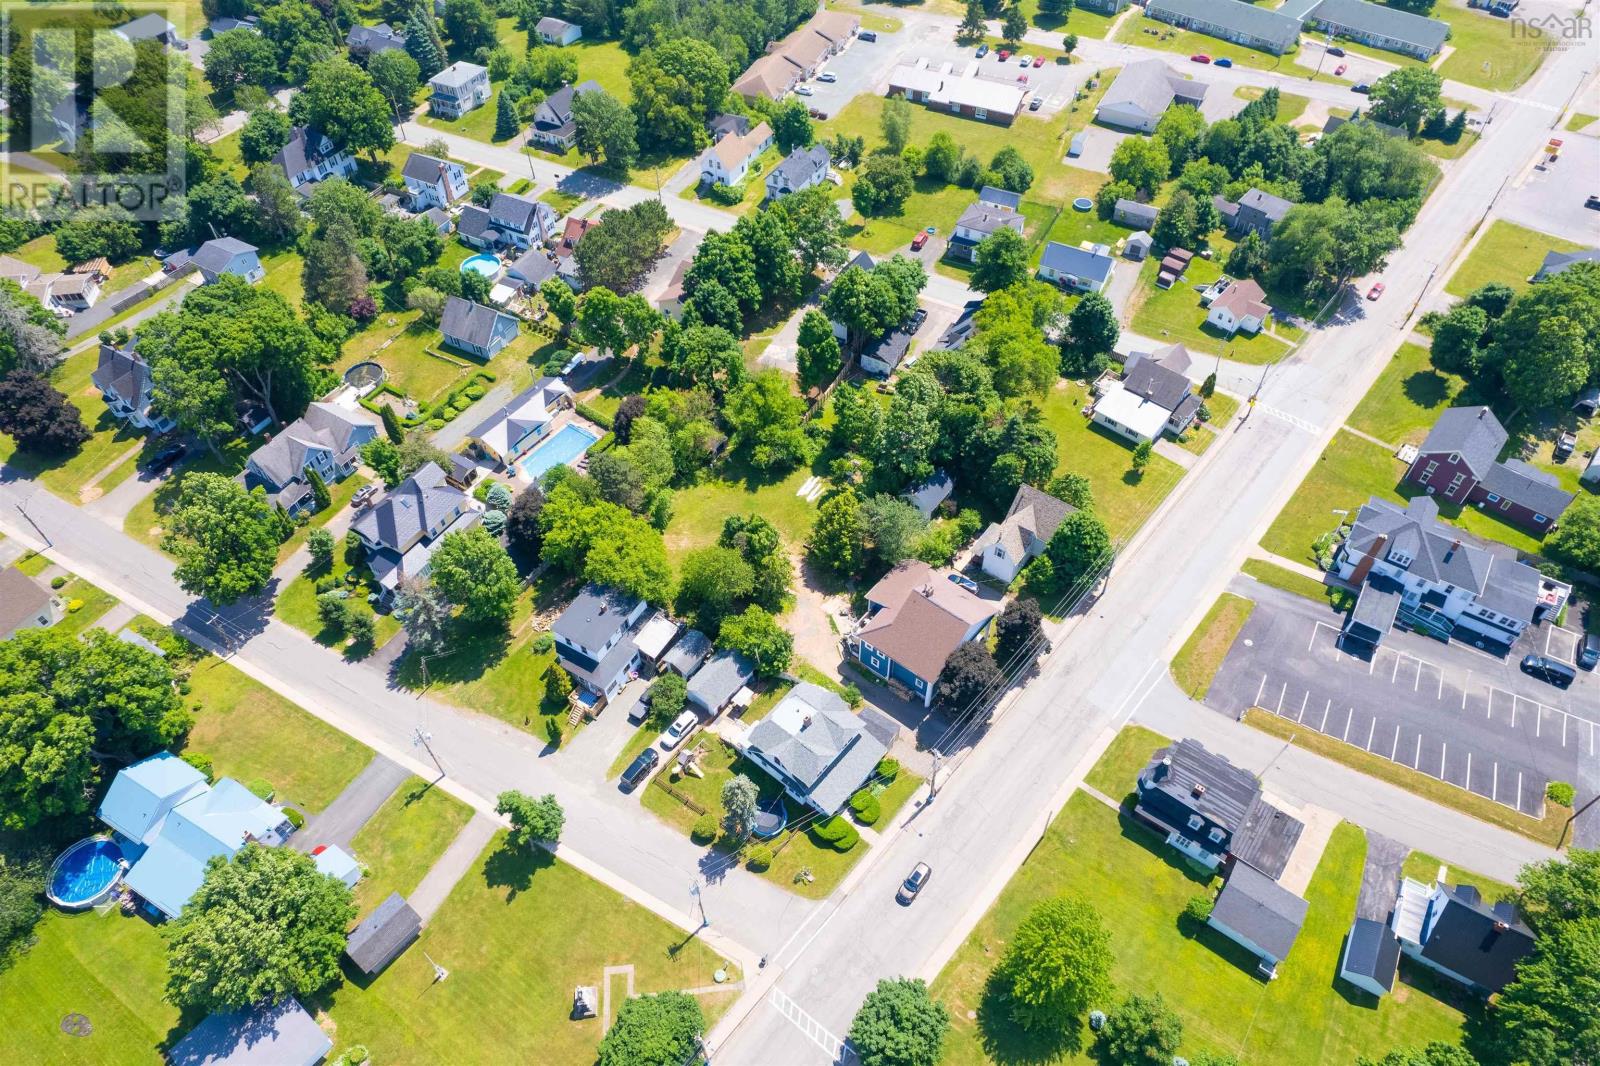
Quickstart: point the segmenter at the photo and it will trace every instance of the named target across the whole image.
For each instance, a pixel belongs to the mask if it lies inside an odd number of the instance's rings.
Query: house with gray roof
[[[557,424],[561,414],[575,407],[574,394],[561,377],[543,377],[491,414],[467,435],[470,451],[503,469],[510,469],[550,433]]]
[[[1046,244],[1037,274],[1045,280],[1053,281],[1065,288],[1080,292],[1102,292],[1111,279],[1114,259],[1100,252],[1051,241]]]
[[[745,739],[744,755],[774,776],[791,798],[826,817],[843,809],[851,796],[871,780],[879,761],[887,755],[899,729],[893,721],[870,707],[864,707],[859,715],[851,711],[840,695],[804,680],[796,684],[770,713],[752,728]]]
[[[558,663],[573,677],[575,682],[601,704],[617,694],[640,664],[640,653],[631,636],[632,630],[644,615],[648,604],[640,598],[618,589],[588,584],[557,619],[552,627]]]
[[[457,119],[487,102],[492,94],[488,72],[485,67],[465,61],[457,61],[430,78],[427,83],[430,90],[429,105],[432,114],[447,119]]]
[[[1236,0],[1149,0],[1144,11],[1147,17],[1185,29],[1277,55],[1287,52],[1297,44],[1302,22],[1301,18]]]
[[[286,426],[249,456],[242,478],[247,488],[262,486],[273,503],[280,505],[292,516],[315,506],[307,471],[312,470],[329,486],[352,474],[359,462],[361,446],[378,437],[382,422],[364,409],[314,401],[300,418]]]
[[[558,215],[549,204],[511,193],[496,192],[487,207],[464,205],[457,219],[457,233],[461,240],[473,247],[485,250],[504,248],[524,250],[548,243],[557,235]]]
[[[721,113],[707,123],[707,131],[713,143],[719,141],[724,137],[731,135],[742,136],[748,133],[751,128],[751,123],[748,117],[740,114],[728,113]]]
[[[97,366],[90,379],[101,392],[103,400],[113,416],[136,428],[162,433],[170,432],[177,425],[172,418],[153,410],[153,380],[151,368],[132,346],[124,348],[102,343],[99,349]]]
[[[1514,981],[1519,962],[1535,948],[1535,936],[1512,901],[1487,902],[1475,885],[1435,883],[1428,885],[1410,878],[1403,878],[1391,922],[1401,950],[1408,958],[1486,998]]]
[[[981,560],[981,569],[992,577],[1008,584],[1013,581],[1028,562],[1043,553],[1051,537],[1067,516],[1075,511],[1075,507],[1028,484],[1020,485],[1006,514],[1001,521],[990,524],[973,544],[972,554]]]
[[[683,632],[662,657],[659,666],[659,670],[670,670],[687,679],[696,672],[712,651],[712,643],[706,635],[699,630],[691,629]]]
[[[408,157],[402,168],[401,175],[414,211],[420,212],[432,207],[446,208],[467,194],[469,190],[464,169],[460,163],[413,151]]]
[[[291,129],[288,140],[274,157],[273,163],[282,168],[292,188],[303,195],[308,195],[310,185],[330,177],[351,177],[357,170],[355,156],[314,127],[298,126]]]
[[[518,332],[518,320],[515,316],[460,297],[449,297],[441,316],[440,329],[446,344],[484,359],[490,359],[515,338]]]
[[[995,233],[1003,229],[1011,229],[1020,236],[1024,233],[1025,220],[1020,210],[1020,194],[984,185],[975,201],[968,205],[956,222],[944,253],[948,257],[974,263],[978,246]]]
[[[1256,955],[1259,960],[1258,973],[1270,980],[1277,976],[1277,967],[1288,955],[1302,926],[1309,906],[1307,901],[1284,888],[1273,879],[1246,863],[1238,862],[1232,866],[1223,889],[1217,898],[1207,924],[1224,936]]]
[[[1288,0],[1274,10],[1235,0],[1149,0],[1145,14],[1153,19],[1277,55],[1293,49],[1303,28],[1424,59],[1436,55],[1449,35],[1449,23],[1365,0]]]
[[[586,80],[574,86],[565,86],[549,95],[539,106],[535,112],[530,132],[530,140],[538,146],[557,153],[563,153],[575,146],[576,126],[572,111],[572,103],[576,96],[586,93],[602,91],[602,87],[594,80]]]
[[[1348,123],[1365,124],[1372,126],[1389,137],[1399,139],[1410,139],[1407,131],[1392,125],[1374,120],[1367,116],[1357,114],[1347,118],[1336,115],[1330,115],[1324,123],[1321,131],[1323,135],[1329,134]]]
[[[253,285],[263,279],[265,272],[259,258],[259,248],[230,236],[206,241],[193,255],[192,261],[202,274],[206,284],[213,284],[225,275],[233,275],[241,278]]]
[[[808,148],[797,148],[769,172],[766,178],[766,199],[775,200],[827,181],[830,158],[828,150],[821,145],[814,145]]]
[[[8,640],[19,631],[34,628],[49,628],[63,617],[62,604],[51,592],[32,578],[14,567],[0,568],[0,641]]]
[[[1179,73],[1162,60],[1150,59],[1129,64],[1120,72],[1102,98],[1095,115],[1096,120],[1107,125],[1149,133],[1154,131],[1163,114],[1175,103],[1186,104],[1197,107],[1203,102],[1207,88],[1205,83],[1192,80]]]
[[[1429,59],[1438,54],[1450,33],[1449,23],[1387,5],[1360,0],[1314,0],[1303,23],[1307,29],[1422,59]]]
[[[485,506],[448,482],[445,470],[430,461],[372,506],[366,509],[351,525],[366,549],[367,559],[385,604],[391,603],[402,581],[425,578],[435,546],[447,533],[469,529],[478,522]]]
[[[1515,551],[1505,546],[1487,544],[1438,520],[1438,505],[1432,496],[1418,495],[1403,506],[1373,497],[1358,510],[1350,532],[1335,555],[1334,571],[1348,584],[1362,588],[1363,600],[1374,585],[1379,599],[1392,592],[1400,602],[1370,609],[1378,620],[1367,624],[1377,632],[1356,634],[1367,643],[1376,645],[1384,634],[1383,616],[1440,639],[1462,638],[1478,646],[1508,650],[1527,627],[1557,613],[1570,596],[1571,588],[1517,560]]]
[[[389,896],[349,934],[345,953],[355,967],[370,977],[378,975],[420,935],[421,918],[398,892],[391,892]]]
[[[324,1060],[333,1047],[332,1040],[324,1033],[310,1013],[292,996],[279,1002],[235,1011],[213,1013],[205,1018],[171,1048],[166,1057],[169,1066],[314,1066]]]
[[[541,41],[548,45],[561,46],[569,45],[581,39],[583,31],[582,26],[555,17],[547,16],[538,20],[535,29]]]
[[[1340,962],[1339,978],[1372,995],[1381,997],[1391,991],[1397,974],[1400,951],[1399,940],[1385,922],[1357,917],[1347,934]]]
[[[908,488],[901,494],[901,498],[912,504],[925,519],[931,519],[940,506],[953,493],[954,481],[942,470],[936,469],[930,477],[919,483]]]
[[[537,290],[546,280],[558,276],[561,259],[551,251],[536,244],[505,265],[501,283],[530,292]]]
[[[1159,209],[1153,205],[1125,198],[1119,198],[1114,204],[1112,218],[1115,222],[1142,230],[1152,229],[1160,215]]]
[[[714,718],[738,696],[754,678],[756,673],[754,664],[743,654],[729,650],[720,650],[701,665],[687,681],[687,703],[706,718]]]
[[[1531,279],[1534,282],[1542,281],[1549,277],[1559,275],[1578,263],[1600,263],[1600,250],[1592,249],[1585,249],[1569,253],[1553,251],[1547,253],[1539,269]]]
[[[155,41],[181,49],[186,49],[187,45],[174,25],[159,13],[148,13],[114,28],[112,32],[136,45],[144,41]]]
[[[386,51],[405,50],[406,38],[404,32],[392,28],[386,23],[381,22],[372,26],[358,24],[351,27],[346,38],[347,48],[353,57],[363,60]]]
[[[1403,479],[1457,506],[1473,506],[1542,535],[1548,534],[1575,497],[1561,488],[1557,477],[1515,458],[1498,460],[1510,437],[1488,407],[1453,407],[1441,413]]]
[[[1238,237],[1252,231],[1256,232],[1264,241],[1270,239],[1273,229],[1286,215],[1293,206],[1292,202],[1259,189],[1252,188],[1243,195],[1236,204],[1226,204],[1220,212],[1230,235]]]

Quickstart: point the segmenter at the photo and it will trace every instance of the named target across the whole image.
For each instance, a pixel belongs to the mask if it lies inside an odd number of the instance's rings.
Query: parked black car
[[[1579,666],[1587,670],[1594,670],[1600,663],[1600,635],[1589,633],[1584,636],[1579,648],[1577,656],[1577,662]]]
[[[147,470],[154,473],[159,473],[164,471],[175,463],[186,454],[186,447],[183,443],[175,441],[164,446],[154,453],[146,465]]]
[[[1573,667],[1563,662],[1537,655],[1528,655],[1522,659],[1521,668],[1524,673],[1562,689],[1568,688],[1576,678],[1576,672]]]
[[[1366,83],[1359,83],[1351,86],[1351,91],[1360,94],[1365,95],[1370,94],[1371,86]]]
[[[873,43],[877,42],[877,33],[874,31],[864,31],[858,33],[859,39],[866,42]]]
[[[1334,46],[1326,49],[1326,54],[1330,56],[1342,58],[1346,56],[1345,50],[1341,47]]]
[[[659,755],[653,745],[641,752],[625,770],[620,779],[621,786],[624,791],[630,791],[651,774],[659,763]]]

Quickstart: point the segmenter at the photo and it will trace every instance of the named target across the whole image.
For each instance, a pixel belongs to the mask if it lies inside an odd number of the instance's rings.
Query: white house
[[[0,641],[8,640],[19,631],[34,628],[46,628],[57,623],[63,616],[62,605],[58,598],[32,578],[14,567],[0,568]]]
[[[1207,84],[1186,79],[1161,60],[1150,59],[1127,65],[1109,87],[1096,111],[1095,120],[1105,124],[1148,133],[1152,132],[1167,109],[1175,103],[1198,106],[1204,101]]]
[[[122,349],[112,345],[100,344],[97,368],[91,375],[92,383],[100,389],[103,399],[113,416],[138,429],[149,429],[159,433],[169,432],[177,425],[170,417],[158,414],[152,410],[152,372],[145,360],[133,349]]]
[[[797,148],[767,174],[766,181],[766,197],[775,200],[826,181],[830,162],[830,156],[827,149],[819,144],[808,148]]]
[[[1008,584],[1016,579],[1023,566],[1043,552],[1054,532],[1076,508],[1024,482],[1019,488],[1004,519],[989,526],[973,544],[973,554],[981,560],[981,568],[986,574]]]
[[[1002,229],[1013,229],[1019,236],[1023,234],[1025,221],[1020,211],[1021,196],[1017,193],[985,185],[980,191],[978,199],[967,207],[957,221],[947,245],[945,255],[975,263],[977,247],[990,236]]]
[[[255,246],[231,237],[209,240],[197,250],[192,260],[203,276],[207,284],[211,284],[228,274],[237,276],[252,284],[259,282],[265,273]]]
[[[469,192],[466,176],[462,165],[452,160],[444,160],[420,153],[411,153],[403,167],[402,176],[411,199],[413,209],[419,211],[434,207],[446,208]]]
[[[1055,282],[1066,288],[1082,292],[1103,292],[1111,277],[1114,261],[1103,253],[1051,241],[1047,244],[1042,256],[1038,273],[1041,278]]]
[[[726,136],[703,152],[700,160],[702,184],[737,185],[747,177],[751,167],[759,156],[772,145],[774,138],[770,127],[764,120],[747,134]]]
[[[466,438],[472,450],[489,461],[509,469],[537,444],[547,437],[562,413],[573,408],[575,401],[572,391],[559,377],[545,377],[514,398],[471,431]]]
[[[1123,427],[1144,429],[1147,409],[1153,406],[1166,412],[1166,419],[1158,431],[1179,436],[1196,420],[1202,401],[1195,393],[1187,374],[1192,360],[1183,345],[1174,344],[1150,353],[1132,353],[1124,366],[1122,380],[1101,391],[1095,406],[1108,402],[1109,418],[1115,419],[1115,411],[1132,409],[1130,405],[1139,400],[1138,413],[1131,426],[1127,421],[1101,422],[1108,427],[1122,433]]]
[[[305,186],[330,177],[349,177],[356,172],[356,161],[351,153],[314,128],[299,126],[291,129],[288,141],[274,158],[274,163],[283,169],[290,184],[298,192],[306,192]]]
[[[1270,312],[1263,289],[1254,281],[1249,278],[1233,282],[1218,296],[1211,301],[1205,322],[1230,337],[1241,331],[1252,335],[1260,332]]]
[[[560,46],[570,45],[580,39],[583,33],[582,26],[558,18],[546,16],[536,23],[536,33],[545,44]]]
[[[487,68],[471,63],[459,61],[445,68],[428,81],[430,92],[429,103],[432,114],[447,119],[456,119],[486,103],[492,94]]]
[[[450,297],[447,301],[441,317],[440,328],[446,344],[486,359],[490,359],[518,335],[518,320],[515,316],[459,297]]]

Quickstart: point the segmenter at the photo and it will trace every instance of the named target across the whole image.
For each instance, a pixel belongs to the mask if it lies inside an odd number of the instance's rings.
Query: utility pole
[[[929,780],[930,791],[927,803],[931,804],[936,796],[938,787],[938,776],[941,766],[942,756],[936,748],[932,753],[933,764]]]
[[[47,548],[53,548],[53,542],[50,538],[32,517],[27,510],[27,505],[32,499],[32,492],[26,497],[21,499],[15,504],[18,510],[28,522],[38,536],[44,541]]]
[[[1561,835],[1557,845],[1558,849],[1565,845],[1568,833],[1576,819],[1596,803],[1600,801],[1600,794],[1597,794],[1574,812],[1564,823]]]
[[[430,744],[432,738],[430,733],[418,726],[414,730],[412,739],[415,746],[421,746],[426,750],[439,772],[439,777],[435,779],[435,784],[445,776],[445,772]]]
[[[698,905],[701,916],[701,924],[696,930],[697,933],[701,930],[710,926],[710,922],[705,909],[699,881],[696,881],[691,883],[691,896]]]

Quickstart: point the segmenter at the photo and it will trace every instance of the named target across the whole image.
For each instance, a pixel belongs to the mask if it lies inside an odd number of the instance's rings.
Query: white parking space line
[[[1471,684],[1472,672],[1468,671],[1467,682],[1462,691],[1462,710],[1466,709],[1468,694]]]
[[[1365,746],[1366,750],[1370,751],[1375,734],[1376,718],[1373,718],[1369,730],[1369,736]]]
[[[1353,718],[1353,706],[1347,709],[1347,721],[1341,739],[1344,743],[1348,741],[1348,734]],[[1592,743],[1592,734],[1591,736],[1591,745]]]
[[[1299,713],[1296,719],[1297,723],[1302,723],[1310,694],[1308,689],[1303,697],[1301,708]]]
[[[1472,753],[1469,749],[1467,756],[1467,774],[1465,787],[1470,790],[1471,777]]]
[[[1318,728],[1320,732],[1325,732],[1328,715],[1331,709],[1331,698],[1329,698],[1325,706],[1324,714],[1323,714],[1321,722]]]
[[[1439,776],[1441,780],[1446,780],[1447,742],[1441,742],[1441,767]]]
[[[1258,687],[1258,692],[1253,703],[1254,706],[1261,706],[1261,699],[1267,680],[1267,676],[1264,672],[1260,685]]]
[[[1283,702],[1287,689],[1287,682],[1284,682],[1280,690],[1280,696],[1277,702],[1276,714],[1282,715],[1282,708]]]
[[[1420,767],[1420,757],[1422,741],[1422,735],[1420,732],[1417,737],[1416,751],[1414,756],[1413,765],[1414,769]]]
[[[1522,770],[1518,770],[1517,777],[1518,784],[1517,787],[1517,809],[1520,813],[1521,807],[1523,776]]]
[[[1492,762],[1493,771],[1491,798],[1498,802],[1498,761]]]
[[[1395,735],[1391,750],[1390,761],[1397,761],[1395,757],[1397,753],[1399,736],[1401,727],[1397,723],[1395,730]]]

